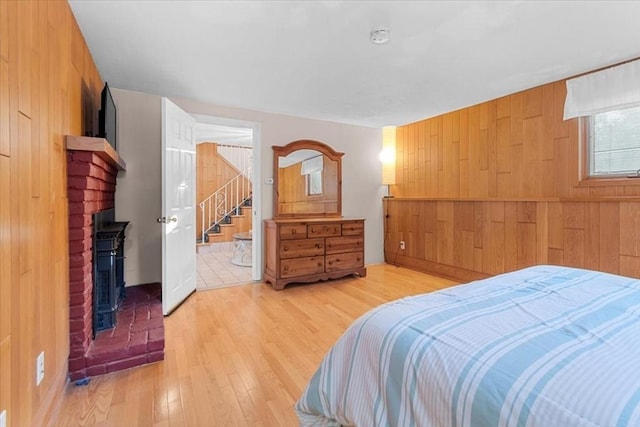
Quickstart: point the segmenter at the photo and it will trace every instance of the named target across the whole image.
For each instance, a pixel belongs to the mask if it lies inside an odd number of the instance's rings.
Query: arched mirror
[[[341,217],[341,197],[342,157],[344,153],[337,152],[327,145],[318,141],[308,140],[300,140],[289,143],[285,146],[273,146],[274,156],[274,217],[317,217],[321,216],[334,217]]]

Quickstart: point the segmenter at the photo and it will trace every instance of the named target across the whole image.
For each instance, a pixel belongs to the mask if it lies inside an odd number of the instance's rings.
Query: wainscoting
[[[540,200],[536,201],[392,199],[385,199],[383,203],[386,217],[385,228],[385,258],[387,262],[466,281],[514,270],[536,264],[552,264],[592,269],[640,278],[640,201],[560,201]],[[406,250],[400,250],[400,241],[406,241]]]

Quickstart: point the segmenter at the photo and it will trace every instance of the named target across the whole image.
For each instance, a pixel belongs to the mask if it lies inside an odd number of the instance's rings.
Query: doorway
[[[261,156],[259,146],[260,128],[258,123],[197,114],[191,114],[196,119],[195,134],[197,148],[196,165],[197,184],[196,219],[199,224],[198,229],[196,264],[197,268],[197,290],[206,290],[249,283],[261,280],[262,250],[262,231],[261,198],[259,187]]]

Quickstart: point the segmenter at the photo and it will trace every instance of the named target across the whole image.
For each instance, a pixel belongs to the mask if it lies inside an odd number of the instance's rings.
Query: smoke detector
[[[375,44],[384,44],[389,42],[390,38],[390,31],[386,29],[379,29],[375,30],[370,31],[370,41]]]

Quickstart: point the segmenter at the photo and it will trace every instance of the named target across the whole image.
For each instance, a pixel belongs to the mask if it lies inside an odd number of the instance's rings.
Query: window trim
[[[578,166],[578,186],[610,186],[639,185],[640,176],[624,175],[625,174],[615,175],[589,175],[590,150],[591,150],[589,138],[590,116],[586,116],[578,118],[578,143],[579,147]]]

